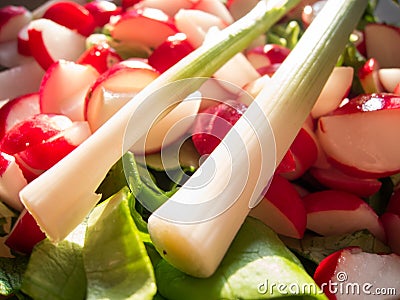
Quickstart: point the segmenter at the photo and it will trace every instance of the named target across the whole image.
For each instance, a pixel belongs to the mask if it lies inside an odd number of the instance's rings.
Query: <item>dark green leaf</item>
[[[25,272],[28,262],[28,257],[22,256],[18,256],[14,258],[4,257],[0,257],[0,295],[4,296],[8,296],[15,293],[19,291],[21,286],[23,273]]]

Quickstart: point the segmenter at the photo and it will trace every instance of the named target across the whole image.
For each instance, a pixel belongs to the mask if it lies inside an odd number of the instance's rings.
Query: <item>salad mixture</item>
[[[319,95],[287,150],[276,147],[277,165],[261,199],[250,211],[237,233],[232,224],[218,223],[235,233],[233,241],[227,240],[229,248],[211,272],[189,272],[176,261],[176,256],[190,257],[184,242],[167,227],[154,229],[154,211],[179,192],[231,131],[272,84],[280,67],[289,69],[286,63],[308,30],[317,30],[315,23],[329,1],[170,0],[72,1],[51,0],[35,8],[13,5],[0,7],[0,226],[0,299],[137,299],[268,299],[272,298],[337,299],[400,299],[400,149],[397,130],[400,126],[400,12],[397,0],[388,3],[397,14],[391,21],[383,20],[377,13],[382,2],[353,0],[366,5],[358,22],[350,12],[348,16],[358,23],[340,50],[341,56],[332,58],[334,67],[326,81],[321,82],[324,72],[306,65],[302,77],[309,69],[316,81],[308,82],[301,95],[313,95],[307,90],[315,90]],[[144,132],[147,125],[152,125],[143,144],[132,144],[122,156],[120,133],[114,126],[135,103],[153,83],[184,79],[186,75],[203,79],[178,86],[196,93],[176,94],[180,102],[168,107],[162,115],[142,115],[128,124]],[[45,178],[56,177],[64,167],[75,171],[73,178],[51,178],[63,184],[66,199],[82,186],[96,186],[96,194],[88,196],[77,191],[79,201],[61,202],[52,183],[33,186]],[[256,15],[253,6],[265,2],[265,17],[258,22],[236,22]],[[80,148],[90,163],[84,166],[66,163]],[[210,249],[218,249],[218,242],[210,231],[200,242]],[[277,140],[294,121],[294,117],[281,120]],[[283,90],[305,79],[294,76],[282,83]],[[230,34],[232,42],[221,33],[238,25],[239,33]],[[117,130],[105,138],[102,133],[107,126]],[[99,151],[107,153],[104,160],[91,155]],[[290,109],[290,101],[282,102],[281,109]],[[203,254],[212,262],[214,252]],[[167,235],[167,242],[161,243],[160,235]],[[85,143],[90,139],[97,140],[97,144]],[[42,201],[40,195],[51,195]],[[100,172],[106,166],[106,175]]]

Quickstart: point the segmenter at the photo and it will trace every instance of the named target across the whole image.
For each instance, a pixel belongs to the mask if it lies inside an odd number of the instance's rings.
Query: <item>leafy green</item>
[[[148,256],[144,245],[140,238],[139,232],[131,216],[129,205],[129,198],[133,197],[128,188],[126,187],[104,202],[97,206],[89,216],[84,248],[83,249],[83,258],[88,282],[87,299],[152,299],[156,292],[156,287],[153,270],[150,259]]]
[[[268,43],[272,43],[281,45],[290,49],[293,49],[296,45],[301,36],[302,32],[303,32],[301,26],[298,21],[293,20],[286,23],[282,23],[274,25],[267,33],[267,39]]]
[[[351,246],[357,246],[362,248],[365,252],[378,253],[390,253],[390,248],[376,238],[367,230],[362,230],[351,234],[323,237],[308,233],[300,240],[286,237],[282,237],[283,242],[291,249],[295,252],[317,264],[319,264],[325,257],[338,250]]]
[[[102,200],[106,200],[125,186],[127,186],[127,182],[124,171],[122,159],[121,159],[116,163],[115,163],[106,176],[96,191],[96,193],[101,194],[102,194]]]
[[[293,253],[288,250],[273,231],[257,220],[252,218],[247,218],[241,228],[216,272],[210,278],[200,279],[189,276],[176,269],[163,260],[159,262],[155,269],[159,292],[164,297],[171,300],[186,299],[266,299],[287,296],[304,296],[309,299],[326,299],[312,279],[303,268],[300,262]],[[313,293],[301,293],[301,286],[308,286]],[[299,294],[295,295],[291,292],[295,284],[300,288]],[[276,289],[278,284],[286,286],[286,289]]]
[[[55,245],[46,238],[36,246],[33,251],[26,271],[23,277],[21,290],[34,299],[53,299],[74,300],[85,299],[86,291],[86,278],[82,256],[82,247],[76,243],[65,240]]]
[[[2,237],[6,235],[10,232],[12,219],[17,217],[15,213],[4,204],[0,198],[0,237]]]
[[[15,293],[19,291],[21,286],[22,280],[22,276],[26,269],[28,262],[29,257],[23,256],[18,256],[14,258],[4,257],[0,257],[0,295],[4,296],[8,296]]]

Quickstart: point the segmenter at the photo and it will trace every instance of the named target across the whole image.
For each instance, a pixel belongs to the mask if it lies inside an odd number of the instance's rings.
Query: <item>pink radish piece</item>
[[[32,57],[20,54],[18,50],[18,41],[19,40],[16,39],[12,40],[0,43],[0,66],[4,66],[5,67],[10,68],[23,65],[34,60]]]
[[[131,44],[136,44],[151,48],[156,48],[169,36],[176,34],[178,31],[172,19],[162,11],[158,9],[148,8],[141,9],[136,9],[128,11],[120,16],[120,18],[112,19],[111,24],[112,26],[110,30],[111,36],[122,43]]]
[[[378,61],[374,58],[369,58],[365,63],[358,71],[358,76],[361,84],[365,93],[379,93],[384,91],[383,87],[380,81],[379,72],[378,74],[380,67]]]
[[[312,110],[311,114],[313,118],[318,118],[321,116],[328,114],[337,108],[338,108],[343,99],[347,96],[350,90],[352,84],[354,71],[352,67],[335,67],[327,81]]]
[[[275,175],[267,192],[264,197],[258,205],[250,211],[250,216],[256,217],[279,234],[299,239],[303,237],[306,227],[307,218],[306,215],[306,211],[303,202],[294,186],[286,179],[279,175]]]
[[[330,161],[342,171],[353,176],[368,178],[377,178],[396,173],[400,170],[400,145],[394,137],[397,136],[397,129],[400,125],[400,97],[393,94],[372,94],[368,95],[361,95],[352,99],[345,105],[334,111],[332,115],[321,117],[318,122],[317,134],[320,144]]]
[[[378,71],[379,79],[380,81],[385,90],[392,93],[394,92],[397,85],[400,84],[400,68],[382,68]]]
[[[226,5],[229,11],[235,20],[237,20],[244,16],[246,14],[257,4],[258,0],[228,0]]]
[[[40,88],[40,108],[42,113],[47,113],[62,114],[67,116],[73,121],[84,121],[84,114],[85,96],[90,86],[95,82],[99,75],[99,74],[91,65],[83,65],[68,61],[63,60],[59,60],[49,67],[44,76]]]
[[[42,67],[45,70],[50,67],[53,63],[60,59],[75,61],[85,50],[85,37],[78,33],[68,28],[58,24],[53,21],[46,19],[38,19],[31,22],[28,28],[29,42],[32,55]]]
[[[387,238],[387,243],[393,252],[399,255],[400,255],[400,238],[399,234],[400,230],[400,215],[398,214],[393,213],[389,212],[387,212],[382,215],[381,215],[380,219],[384,227]]]
[[[102,27],[107,24],[112,16],[121,14],[122,12],[122,7],[118,6],[114,3],[109,1],[103,0],[96,0],[89,2],[84,5],[84,8],[88,10],[93,17],[95,22],[96,27]]]
[[[400,215],[400,190],[398,186],[397,186],[391,196],[389,200],[388,204],[386,208],[386,212],[390,212],[393,213]]]
[[[21,170],[17,164],[14,157],[3,152],[0,152],[0,197],[6,204],[15,209],[20,211],[24,208],[19,198],[19,191],[27,184],[27,180],[25,179]]]
[[[364,201],[360,198],[350,193],[336,190],[325,190],[308,194],[303,199],[307,214],[307,228],[315,232],[324,236],[340,235],[345,234],[352,233],[359,230],[367,229],[375,236],[382,241],[385,241],[385,233],[382,225],[377,215],[371,207]]]
[[[18,6],[8,5],[10,6],[0,7],[0,42],[8,41],[17,38],[18,33],[25,25],[29,23],[32,18],[31,12],[22,6]]]
[[[273,44],[267,44],[263,46],[258,46],[253,48],[246,52],[246,57],[250,62],[256,69],[274,64],[282,63],[289,54],[291,50],[281,45]]]
[[[104,73],[93,83],[89,89],[85,99],[85,118],[94,132],[97,129],[125,104],[138,92],[159,76],[159,73],[144,60],[126,60],[112,66],[109,70]]]
[[[201,0],[171,0],[167,1],[163,0],[144,0],[140,1],[134,0],[129,0],[132,2],[139,2],[134,4],[134,9],[153,8],[161,10],[171,17],[174,17],[177,12],[181,9],[191,9],[196,3],[200,1]]]
[[[364,30],[365,34],[366,50],[368,57],[372,57],[376,59],[379,63],[382,68],[400,68],[400,28],[393,26],[384,24],[372,23],[366,25]]]
[[[6,133],[15,125],[23,121],[27,118],[35,115],[40,113],[39,98],[39,93],[33,93],[18,97],[9,101],[5,105],[0,108],[0,141]]]
[[[221,1],[217,0],[199,0],[193,7],[193,9],[200,10],[214,15],[220,18],[224,23],[228,25],[234,22],[234,20],[228,9],[226,7]]]
[[[319,285],[330,300],[344,300],[348,299],[363,300],[369,299],[380,300],[399,299],[396,293],[400,288],[400,282],[398,279],[400,275],[400,256],[395,254],[378,254],[363,252],[361,248],[357,247],[350,247],[335,252],[324,259],[317,268],[314,274],[314,280]]]

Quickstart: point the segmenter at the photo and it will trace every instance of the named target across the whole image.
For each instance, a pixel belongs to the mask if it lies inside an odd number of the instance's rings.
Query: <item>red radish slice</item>
[[[17,39],[0,43],[0,66],[10,68],[22,65],[30,62],[33,61],[33,58],[29,56],[23,55],[18,52],[18,43]]]
[[[44,72],[42,68],[38,65],[36,61],[32,61],[22,65],[0,72],[0,99],[11,99],[29,93],[38,92],[39,88]]]
[[[250,105],[253,100],[260,92],[264,86],[268,84],[270,80],[270,76],[266,74],[244,85],[243,88],[244,92],[241,92],[238,97],[237,100],[247,105],[247,106]]]
[[[400,288],[400,282],[398,279],[400,275],[400,256],[395,254],[379,254],[363,252],[361,248],[357,247],[350,247],[335,252],[324,259],[317,268],[314,274],[314,280],[319,285],[330,300],[341,300],[352,299],[359,300],[372,299],[380,300],[399,299],[396,293]]]
[[[307,228],[315,232],[324,236],[340,235],[352,233],[359,230],[367,229],[376,237],[382,241],[386,239],[384,230],[379,218],[372,208],[362,199],[348,192],[333,190],[325,190],[308,194],[303,199],[307,214]]]
[[[165,71],[194,50],[194,48],[189,42],[185,34],[183,33],[178,33],[170,37],[154,50],[148,58],[148,63],[157,70],[161,73]]]
[[[39,93],[32,93],[15,98],[6,103],[5,105],[0,108],[0,139],[15,125],[23,121],[29,117],[33,116],[40,113],[39,98]]]
[[[32,55],[42,67],[45,70],[50,67],[53,63],[60,59],[75,61],[85,50],[85,37],[74,31],[68,28],[58,24],[53,21],[46,19],[38,19],[31,22],[28,28],[29,42]]]
[[[367,197],[372,195],[379,191],[382,185],[381,181],[377,179],[359,178],[354,177],[346,174],[332,167],[328,169],[314,168],[310,168],[310,174],[319,182],[326,187],[332,189],[345,191],[356,195],[362,197]]]
[[[228,9],[226,7],[221,1],[217,0],[200,0],[194,5],[193,9],[200,10],[209,13],[218,17],[226,24],[228,25],[234,22],[234,20]]]
[[[197,92],[190,95],[169,112],[165,117],[155,123],[146,134],[143,139],[139,140],[130,150],[137,154],[150,154],[158,152],[162,149],[169,146],[178,140],[187,133],[192,126],[199,109],[201,101],[201,94]]]
[[[33,19],[37,19],[42,18],[44,13],[53,5],[60,2],[75,2],[79,4],[83,5],[88,1],[84,0],[49,0],[45,2],[44,2],[39,6],[37,7],[32,11]]]
[[[400,145],[394,137],[398,135],[397,130],[400,124],[400,97],[393,94],[374,94],[370,95],[362,95],[352,99],[345,105],[335,111],[333,115],[321,117],[318,122],[317,136],[324,151],[332,163],[342,171],[350,175],[367,178],[377,178],[396,173],[400,170]]]
[[[291,50],[281,45],[273,44],[267,44],[263,46],[258,46],[253,48],[246,52],[246,56],[255,69],[268,66],[272,64],[282,63],[289,54]]]
[[[324,115],[326,115],[338,108],[343,99],[347,96],[350,90],[352,84],[354,71],[352,67],[335,67],[332,72],[318,98],[311,112],[312,118],[318,118]]]
[[[384,227],[387,238],[387,243],[393,252],[399,255],[400,255],[400,239],[399,235],[400,229],[400,215],[393,213],[389,212],[385,212],[380,218],[381,221]]]
[[[17,39],[17,49],[19,54],[27,56],[31,56],[31,52],[29,44],[29,39],[28,30],[29,24],[27,24],[19,31]]]
[[[106,42],[95,44],[89,48],[75,61],[79,64],[86,64],[90,65],[96,69],[100,75],[101,74],[108,70],[110,67],[119,62],[123,60],[114,49],[109,46]]]
[[[175,35],[178,31],[173,21],[169,16],[159,9],[147,8],[142,8],[144,9],[131,10],[123,14],[119,18],[112,21],[110,31],[111,35],[114,39],[127,44],[135,43],[146,47],[155,48],[159,46],[169,36]]]
[[[384,88],[387,92],[391,92],[393,93],[397,85],[400,84],[400,68],[382,68],[378,71],[379,79]]]
[[[229,11],[235,20],[237,20],[244,16],[246,14],[257,4],[258,0],[228,0],[226,5]]]
[[[198,90],[202,95],[202,99],[199,111],[202,111],[209,107],[220,103],[229,100],[237,98],[237,92],[233,93],[226,88],[227,85],[223,82],[221,82],[213,78],[209,78],[204,82]],[[241,90],[238,91],[241,92]]]
[[[138,92],[159,76],[158,72],[143,60],[126,60],[116,64],[98,78],[89,89],[85,99],[85,118],[89,123],[93,132],[97,129],[125,104]]]
[[[73,121],[84,121],[84,116],[85,96],[90,86],[95,82],[99,75],[99,74],[91,65],[83,65],[68,61],[63,60],[59,60],[49,68],[44,76],[39,90],[40,96],[40,108],[42,113],[49,113],[62,114],[67,116]]]
[[[365,63],[358,71],[358,76],[362,87],[365,93],[379,93],[384,91],[383,87],[380,81],[379,75],[379,71],[380,67],[378,61],[374,58],[369,58]]]
[[[398,186],[396,186],[395,189],[390,198],[388,204],[386,208],[386,212],[394,213],[400,215],[400,190]]]
[[[0,8],[0,42],[8,41],[17,38],[18,33],[25,25],[29,23],[32,18],[31,12],[22,6],[17,6],[10,5]]]
[[[15,209],[20,211],[24,208],[19,198],[19,191],[27,184],[27,180],[25,179],[21,170],[17,164],[14,157],[3,152],[0,152],[0,197],[6,204]]]
[[[294,186],[286,179],[278,175],[275,175],[267,192],[264,197],[258,205],[250,211],[250,216],[256,217],[279,234],[299,239],[303,237],[306,227],[307,218],[306,215],[306,211],[303,202]]]
[[[171,17],[174,17],[177,12],[181,9],[191,9],[199,0],[171,0],[167,1],[163,0],[140,0],[142,1],[133,0],[133,2],[138,2],[137,4],[135,3],[134,9],[153,8],[162,10],[164,12]],[[131,6],[133,5],[132,3]]]
[[[35,245],[46,237],[46,236],[40,229],[32,215],[25,209],[20,215],[14,226],[12,230],[6,239],[5,244],[13,250],[22,253],[27,254],[31,253]]]
[[[51,20],[72,30],[76,30],[80,34],[84,36],[88,36],[93,33],[96,26],[95,19],[87,9],[83,6],[74,2],[61,1],[50,6],[44,13],[42,17],[43,18]]]
[[[95,0],[90,2],[89,2],[84,5],[84,8],[88,10],[93,17],[96,25],[98,27],[102,27],[107,24],[112,16],[121,14],[122,12],[122,7],[116,5],[115,3],[104,0]]]
[[[72,121],[68,117],[60,115],[39,114],[28,118],[12,127],[6,134],[1,141],[0,144],[1,151],[5,152],[9,154],[14,154],[24,150],[28,147],[39,144],[64,130],[72,125]]]
[[[392,26],[385,24],[371,23],[366,25],[364,30],[365,34],[366,50],[368,57],[372,57],[376,59],[379,63],[382,68],[400,68],[400,28]]]
[[[32,169],[42,170],[46,170],[50,168],[72,151],[86,139],[90,136],[91,132],[87,122],[74,122],[71,126],[41,143],[28,147],[22,151],[15,154],[19,162],[23,162],[24,165]]]

